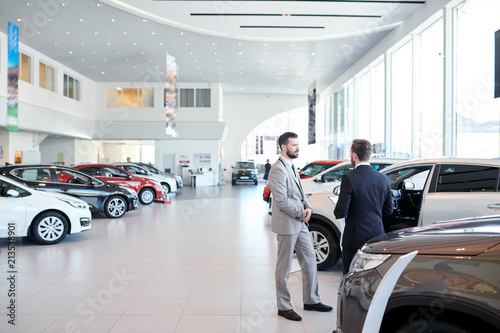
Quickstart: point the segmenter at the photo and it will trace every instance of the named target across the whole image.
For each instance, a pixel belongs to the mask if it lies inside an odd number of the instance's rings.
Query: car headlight
[[[362,252],[358,250],[352,261],[350,266],[349,273],[365,271],[368,270],[373,269],[379,266],[388,259],[392,256],[388,254],[374,254]]]
[[[130,187],[119,185],[120,188],[126,191],[131,194],[137,195],[136,191],[130,188]]]
[[[58,197],[56,198],[76,208],[87,209],[88,209],[88,205],[87,203],[73,200],[64,198],[60,198]]]

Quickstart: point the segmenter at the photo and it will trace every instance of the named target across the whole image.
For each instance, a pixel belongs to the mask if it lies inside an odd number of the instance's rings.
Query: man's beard
[[[287,156],[291,159],[294,159],[298,157],[298,152],[294,155],[290,154],[288,151],[286,152]]]

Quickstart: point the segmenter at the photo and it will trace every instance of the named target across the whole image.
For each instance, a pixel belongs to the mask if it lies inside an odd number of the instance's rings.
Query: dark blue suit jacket
[[[345,217],[345,228],[343,234],[342,246],[350,248],[360,248],[363,243],[385,232],[383,227],[382,216],[392,214],[393,207],[392,194],[389,181],[387,176],[375,170],[372,166],[364,165],[360,165],[355,169],[342,177],[341,188],[338,201],[334,211],[334,216],[338,219]]]

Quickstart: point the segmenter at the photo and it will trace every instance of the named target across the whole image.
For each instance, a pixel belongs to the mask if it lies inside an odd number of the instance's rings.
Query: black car
[[[366,243],[354,258],[349,271],[342,279],[339,288],[337,314],[337,333],[357,333],[362,331],[369,308],[372,302],[378,307],[382,306],[381,301],[372,301],[375,293],[382,280],[386,276],[397,259],[417,249],[418,253],[402,272],[389,297],[379,332],[405,332],[409,333],[424,332],[469,333],[500,332],[500,216],[450,221],[422,227],[415,227],[392,232],[378,237]]]
[[[134,210],[138,208],[138,198],[136,193],[133,189],[100,180],[68,167],[49,165],[10,165],[12,166],[0,167],[0,174],[26,184],[27,186],[41,190],[59,192],[65,194],[74,196],[87,202],[91,211],[96,212],[104,213],[111,218],[118,218],[124,215],[128,210]]]
[[[259,184],[257,176],[258,172],[254,162],[236,162],[232,172],[232,185],[236,185],[238,181],[239,182],[251,182],[255,185]]]

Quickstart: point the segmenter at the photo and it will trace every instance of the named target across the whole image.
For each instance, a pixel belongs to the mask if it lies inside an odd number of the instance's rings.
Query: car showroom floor
[[[303,318],[303,322],[292,322],[277,316],[274,281],[275,247],[275,236],[270,230],[270,217],[267,213],[267,204],[262,200],[263,182],[257,186],[245,185],[196,188],[186,187],[173,197],[170,204],[156,203],[128,213],[122,218],[114,220],[98,215],[93,216],[92,229],[86,233],[71,235],[57,245],[41,246],[28,239],[19,239],[16,245],[14,274],[9,273],[6,239],[1,241],[0,274],[0,332],[90,332],[94,333],[105,332],[169,332],[260,333],[331,332],[336,326],[336,295],[341,273],[340,264],[325,272],[319,272],[319,285],[322,302],[334,306],[334,312],[324,313],[304,311],[301,298],[301,272],[292,273],[289,280],[295,309]],[[9,324],[9,303],[15,300],[15,326]],[[16,277],[14,286],[7,280],[12,274]],[[15,291],[16,296],[9,295],[9,289]]]

